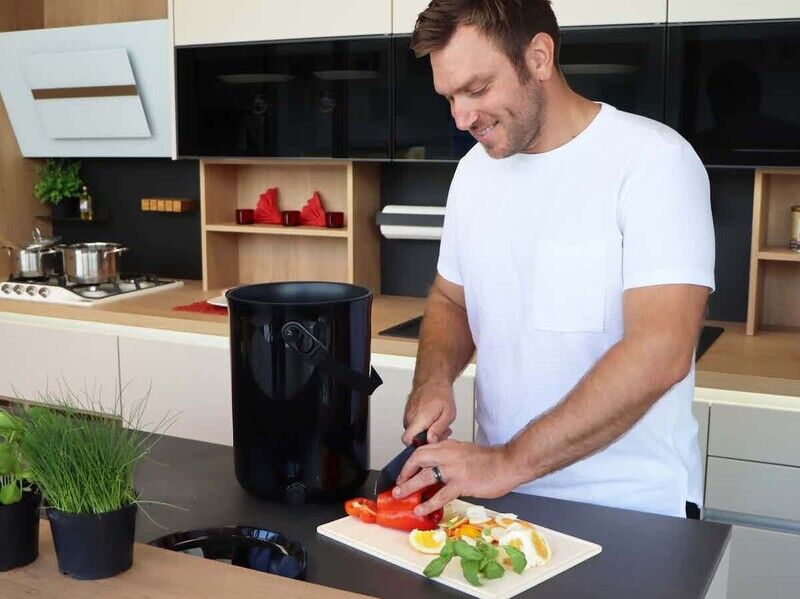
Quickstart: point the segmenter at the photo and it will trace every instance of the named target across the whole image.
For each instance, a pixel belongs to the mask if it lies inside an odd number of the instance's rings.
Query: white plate
[[[215,306],[227,308],[228,306],[227,299],[224,294],[229,290],[227,288],[222,295],[212,298],[206,300],[206,304],[207,303]]]

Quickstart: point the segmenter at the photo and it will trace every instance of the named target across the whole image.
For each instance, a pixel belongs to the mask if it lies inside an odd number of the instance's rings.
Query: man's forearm
[[[475,349],[468,323],[465,309],[448,298],[434,287],[430,293],[426,307],[420,338],[413,384],[414,388],[429,383],[438,383],[451,384],[467,364]]]
[[[510,456],[510,475],[517,486],[567,466],[605,447],[634,425],[669,388],[685,376],[689,365],[685,353],[676,352],[667,344],[653,343],[651,339],[640,338],[633,340],[623,340],[610,349],[558,405],[523,429],[507,446]]]

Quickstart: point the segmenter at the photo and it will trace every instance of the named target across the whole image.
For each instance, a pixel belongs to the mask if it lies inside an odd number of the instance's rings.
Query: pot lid
[[[38,227],[33,227],[33,241],[25,245],[23,249],[32,250],[49,248],[57,243],[61,238],[57,236],[51,237],[46,237],[43,235]]]

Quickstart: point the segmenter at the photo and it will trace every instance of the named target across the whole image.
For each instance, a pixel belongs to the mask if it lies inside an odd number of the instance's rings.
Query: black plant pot
[[[37,490],[24,492],[21,500],[17,503],[5,506],[0,505],[0,572],[27,565],[37,559],[39,543],[39,516],[38,509],[41,502],[41,493]]]
[[[70,514],[48,507],[47,514],[49,519],[60,572],[81,580],[93,580],[111,577],[130,568],[132,564],[136,516],[137,508],[136,504],[131,504],[116,511],[99,514]]]
[[[75,197],[70,198],[64,198],[57,203],[52,205],[52,216],[55,218],[74,218],[79,216],[79,199]]]

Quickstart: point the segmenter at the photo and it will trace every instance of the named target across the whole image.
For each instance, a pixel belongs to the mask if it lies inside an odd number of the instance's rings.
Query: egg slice
[[[439,554],[446,543],[447,537],[447,532],[441,529],[429,530],[423,530],[415,529],[409,533],[409,541],[414,549],[423,553],[434,554]]]
[[[485,508],[481,506],[470,506],[466,511],[466,515],[469,520],[469,523],[474,525],[486,523],[491,519],[488,514]]]
[[[501,527],[508,528],[517,521],[517,515],[512,513],[506,513],[504,514],[499,514],[494,518],[497,525]]]
[[[500,545],[510,545],[524,554],[527,562],[526,569],[536,566],[542,566],[547,564],[551,557],[551,550],[546,540],[539,532],[534,529],[519,529],[515,530],[508,530],[499,540]]]

